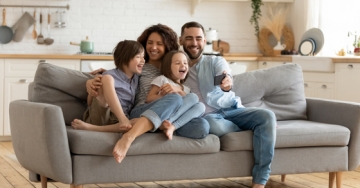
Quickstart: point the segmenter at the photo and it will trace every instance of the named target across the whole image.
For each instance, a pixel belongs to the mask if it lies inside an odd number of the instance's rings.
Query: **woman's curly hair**
[[[144,55],[145,62],[148,62],[149,58],[149,56],[146,52],[146,44],[149,36],[154,32],[158,33],[162,38],[165,48],[165,54],[170,51],[179,49],[178,38],[178,37],[175,31],[174,31],[169,27],[165,25],[158,23],[160,24],[153,25],[144,30],[142,34],[138,37],[137,41],[140,43],[141,43],[145,50],[145,57]]]

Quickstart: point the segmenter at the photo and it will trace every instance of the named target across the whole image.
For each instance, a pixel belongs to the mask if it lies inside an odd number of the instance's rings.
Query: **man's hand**
[[[97,89],[98,89],[102,86],[102,82],[101,81],[102,75],[97,75],[92,79],[87,80],[86,84],[86,88],[89,95],[93,97],[97,97],[99,95],[97,91]]]
[[[231,76],[227,75],[226,76],[222,81],[220,87],[223,91],[230,91],[233,85],[233,80],[229,77]],[[227,72],[225,71],[223,71],[223,74],[227,74]]]
[[[102,68],[95,70],[91,72],[89,73],[93,75],[100,74],[101,74],[107,70],[105,69]]]

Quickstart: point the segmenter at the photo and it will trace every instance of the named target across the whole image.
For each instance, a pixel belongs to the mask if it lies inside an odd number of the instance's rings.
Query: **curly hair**
[[[178,37],[176,33],[176,32],[169,27],[165,25],[158,23],[160,24],[153,25],[144,30],[142,34],[138,37],[137,41],[142,44],[145,50],[146,48],[146,44],[149,36],[154,32],[158,33],[161,37],[163,41],[165,48],[165,53],[166,53],[173,50],[179,50]],[[145,52],[145,57],[144,55],[145,62],[148,62],[149,58],[149,56],[146,52],[146,49]]]

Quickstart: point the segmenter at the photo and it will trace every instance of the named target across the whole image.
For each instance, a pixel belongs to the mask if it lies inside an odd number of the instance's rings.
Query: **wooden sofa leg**
[[[72,184],[71,183],[70,188],[83,188],[83,185],[76,185]]]
[[[335,179],[336,172],[329,172],[329,188],[333,188],[334,181]]]
[[[281,175],[281,182],[285,182],[286,175]]]
[[[43,188],[47,188],[47,177],[40,175],[41,183],[41,187]]]
[[[342,172],[336,172],[336,188],[341,188],[342,182]]]

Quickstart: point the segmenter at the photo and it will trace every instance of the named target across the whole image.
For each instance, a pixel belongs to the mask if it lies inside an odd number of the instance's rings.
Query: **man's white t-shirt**
[[[151,82],[151,85],[157,85],[155,86],[161,87],[163,85],[168,83],[177,87],[181,89],[183,88],[178,84],[174,82],[170,79],[169,79],[166,77],[162,75],[157,77]],[[190,93],[190,88],[184,85],[183,84],[184,90],[183,90],[186,94]]]

